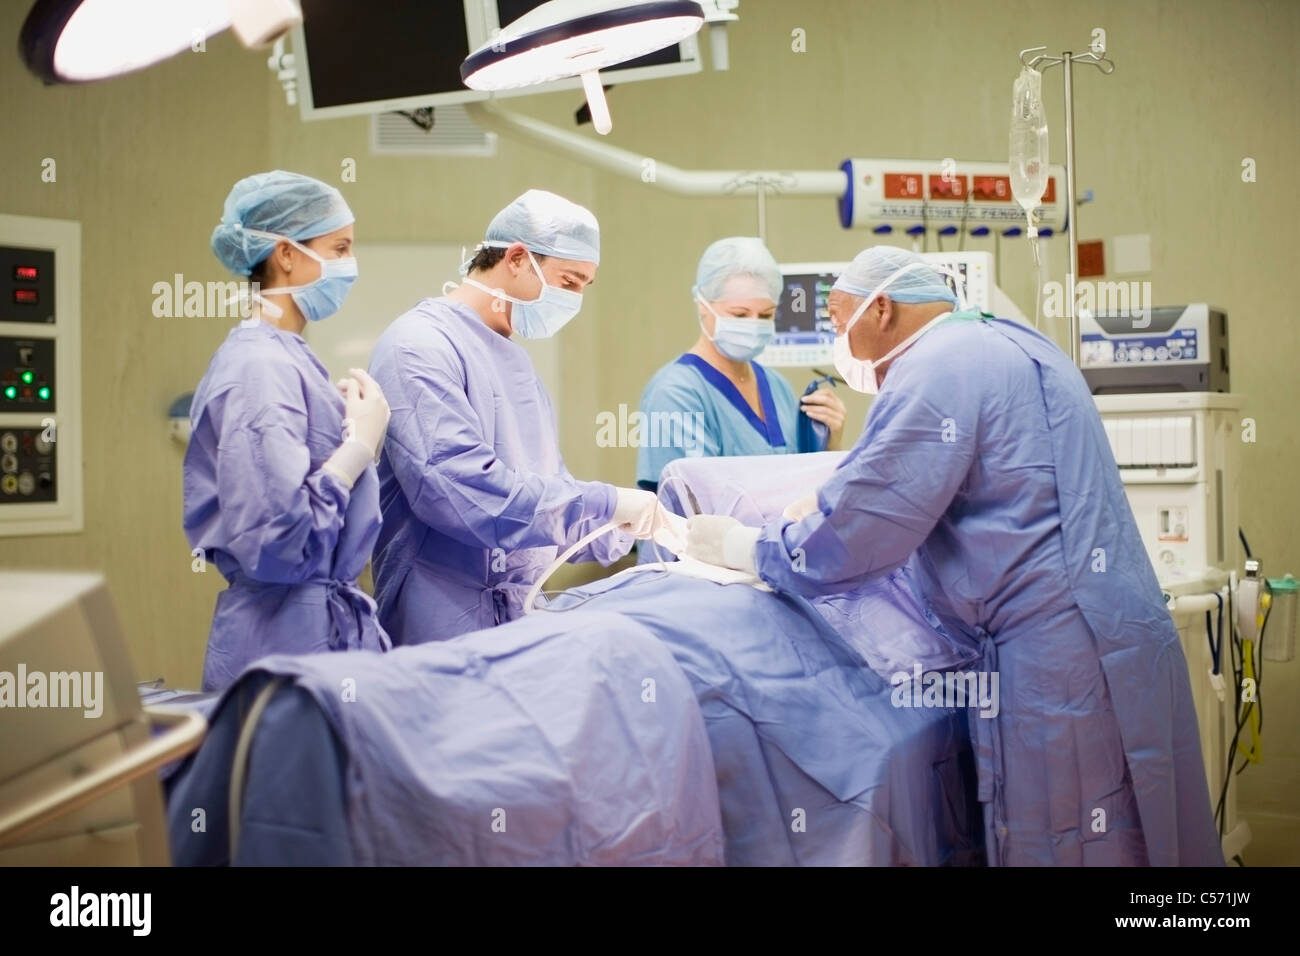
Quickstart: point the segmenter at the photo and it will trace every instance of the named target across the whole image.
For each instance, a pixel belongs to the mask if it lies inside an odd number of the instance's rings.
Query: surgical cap
[[[496,215],[486,231],[487,244],[499,246],[520,242],[533,253],[565,259],[599,263],[600,238],[598,220],[589,210],[553,193],[535,189],[527,191]]]
[[[238,275],[249,275],[254,267],[268,257],[276,245],[276,240],[251,234],[247,230],[256,230],[295,240],[307,240],[328,234],[354,222],[355,217],[340,192],[331,185],[301,174],[277,170],[248,177],[237,182],[226,199],[221,221],[212,232],[211,246],[218,259],[232,272]]]
[[[944,280],[943,275],[932,268],[916,253],[895,246],[879,245],[860,252],[838,278],[832,289],[866,298],[871,296],[881,284],[898,270],[913,263],[921,264],[898,277],[881,293],[898,302],[909,304],[939,301],[946,301],[957,307],[957,298]]]
[[[782,273],[776,261],[761,239],[748,237],[731,237],[716,241],[707,248],[699,263],[693,293],[709,301],[719,301],[725,297],[739,299],[766,298],[779,303],[784,283]]]

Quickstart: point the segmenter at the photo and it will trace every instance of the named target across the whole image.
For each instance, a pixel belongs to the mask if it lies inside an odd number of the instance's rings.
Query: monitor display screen
[[[778,367],[802,367],[831,362],[831,350],[835,335],[828,311],[827,300],[834,283],[846,263],[807,263],[782,265],[784,286],[775,317],[777,331],[759,359],[763,364]]]
[[[507,25],[542,4],[543,0],[436,0],[302,0],[303,23],[293,36],[292,48],[298,63],[303,118],[320,119],[486,100],[488,94],[467,89],[460,78],[460,66],[470,52],[489,40],[498,25]],[[608,85],[699,71],[700,63],[694,37],[684,42],[602,71]],[[501,97],[579,87],[578,79],[501,92]]]
[[[458,69],[470,51],[465,10],[459,2],[430,3],[425,0],[369,0],[361,5],[349,0],[303,0],[302,30],[310,71],[311,102],[319,109],[465,90]]]
[[[827,306],[827,300],[839,271],[824,271],[795,273],[785,272],[782,298],[776,313],[777,334],[788,337],[792,341],[816,342],[834,334]]]
[[[831,363],[835,331],[828,312],[828,299],[835,282],[847,263],[802,263],[781,265],[784,286],[776,314],[776,333],[759,359],[763,364],[775,367],[812,367]],[[957,251],[946,253],[921,253],[922,258],[951,270],[963,277],[969,307],[987,311],[992,310],[992,255],[986,252]],[[956,292],[956,284],[951,276],[941,273],[949,288]]]

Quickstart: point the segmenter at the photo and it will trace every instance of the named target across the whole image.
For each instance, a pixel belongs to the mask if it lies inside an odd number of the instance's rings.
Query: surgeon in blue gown
[[[858,391],[876,393],[863,434],[833,476],[814,494],[759,530],[720,516],[698,516],[689,523],[687,552],[700,559],[756,572],[778,590],[811,596],[837,593],[906,564],[949,633],[980,654],[983,669],[1000,676],[997,716],[970,711],[989,861],[992,865],[1222,865],[1184,656],[1134,520],[1098,414],[1082,376],[1055,344],[1023,325],[958,309],[942,278],[913,253],[882,245],[862,252],[836,283],[829,305],[837,329],[836,368]]]
[[[370,370],[391,402],[392,418],[379,467],[384,522],[374,561],[379,617],[397,645],[442,640],[520,617],[524,596],[564,547],[609,523],[616,527],[571,558],[610,563],[630,551],[636,537],[649,537],[659,507],[653,493],[573,478],[560,457],[555,411],[525,349],[511,337],[546,338],[555,334],[581,309],[583,289],[594,280],[600,257],[598,223],[590,211],[550,192],[531,189],[498,213],[464,272],[464,281],[444,297],[424,300],[393,322],[376,343]]]
[[[825,386],[799,399],[783,376],[769,371],[756,361],[775,331],[774,317],[784,284],[780,268],[760,238],[731,236],[712,243],[701,257],[692,294],[701,333],[691,349],[655,373],[644,390],[639,409],[646,417],[637,464],[638,487],[656,491],[662,471],[671,462],[682,457],[747,456],[796,453],[799,409],[829,428],[828,450],[839,450],[845,417],[845,404]]]
[[[336,386],[301,335],[307,322],[326,319],[339,308],[358,272],[352,250],[354,217],[339,191],[323,182],[296,173],[275,171],[242,179],[232,188],[210,242],[215,255],[232,272],[258,283],[251,317],[232,330],[214,355],[191,401],[192,434],[184,461],[184,529],[192,548],[201,549],[229,583],[217,600],[204,663],[203,690],[227,688],[249,663],[267,654],[389,649],[390,640],[378,623],[374,601],[356,586],[379,533],[378,481],[373,460],[383,438],[389,411],[382,391],[364,370],[355,369]]]

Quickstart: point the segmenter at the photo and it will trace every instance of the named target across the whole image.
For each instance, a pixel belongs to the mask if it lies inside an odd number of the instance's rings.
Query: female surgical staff
[[[337,189],[301,174],[276,171],[243,178],[232,189],[210,243],[217,258],[235,274],[254,279],[253,316],[232,330],[214,356],[194,395],[191,411],[192,435],[184,461],[184,529],[192,547],[214,562],[229,584],[218,597],[204,664],[203,690],[223,690],[252,661],[267,654],[388,649],[391,643],[377,621],[374,602],[355,583],[370,556],[381,525],[375,459],[385,432],[389,412],[382,391],[364,371],[356,369],[336,387],[301,335],[307,321],[323,320],[338,310],[358,272],[352,249],[354,216]]]
[[[822,388],[799,400],[785,379],[754,362],[775,332],[774,316],[784,283],[777,262],[759,238],[735,237],[718,240],[708,247],[699,262],[693,294],[701,332],[692,349],[661,369],[648,382],[639,406],[649,425],[647,441],[638,450],[637,480],[641,488],[656,491],[664,466],[681,457],[741,456],[796,453],[799,410],[830,428],[828,450],[839,449],[845,418],[845,406],[830,388]]]

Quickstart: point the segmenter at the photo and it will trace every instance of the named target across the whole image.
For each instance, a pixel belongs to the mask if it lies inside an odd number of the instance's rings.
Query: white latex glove
[[[650,538],[653,533],[657,512],[661,507],[656,496],[651,492],[640,489],[616,487],[617,501],[612,520],[618,525],[621,530],[640,539]]]
[[[364,472],[373,462],[373,451],[356,439],[347,439],[321,467],[338,478],[350,489]]]
[[[783,517],[789,520],[798,521],[809,515],[819,511],[820,507],[816,492],[798,499],[789,504],[782,512]]]
[[[761,529],[746,526],[734,518],[728,516],[698,515],[688,519],[686,537],[686,556],[711,564],[756,574],[755,546]]]
[[[658,545],[675,555],[679,556],[685,553],[685,542],[687,519],[671,512],[660,506],[654,522],[653,539]]]
[[[354,368],[349,370],[349,376],[339,381],[338,385],[346,404],[344,427],[347,438],[358,442],[370,449],[372,458],[377,457],[385,436],[390,413],[388,404],[378,383],[365,370]]]

